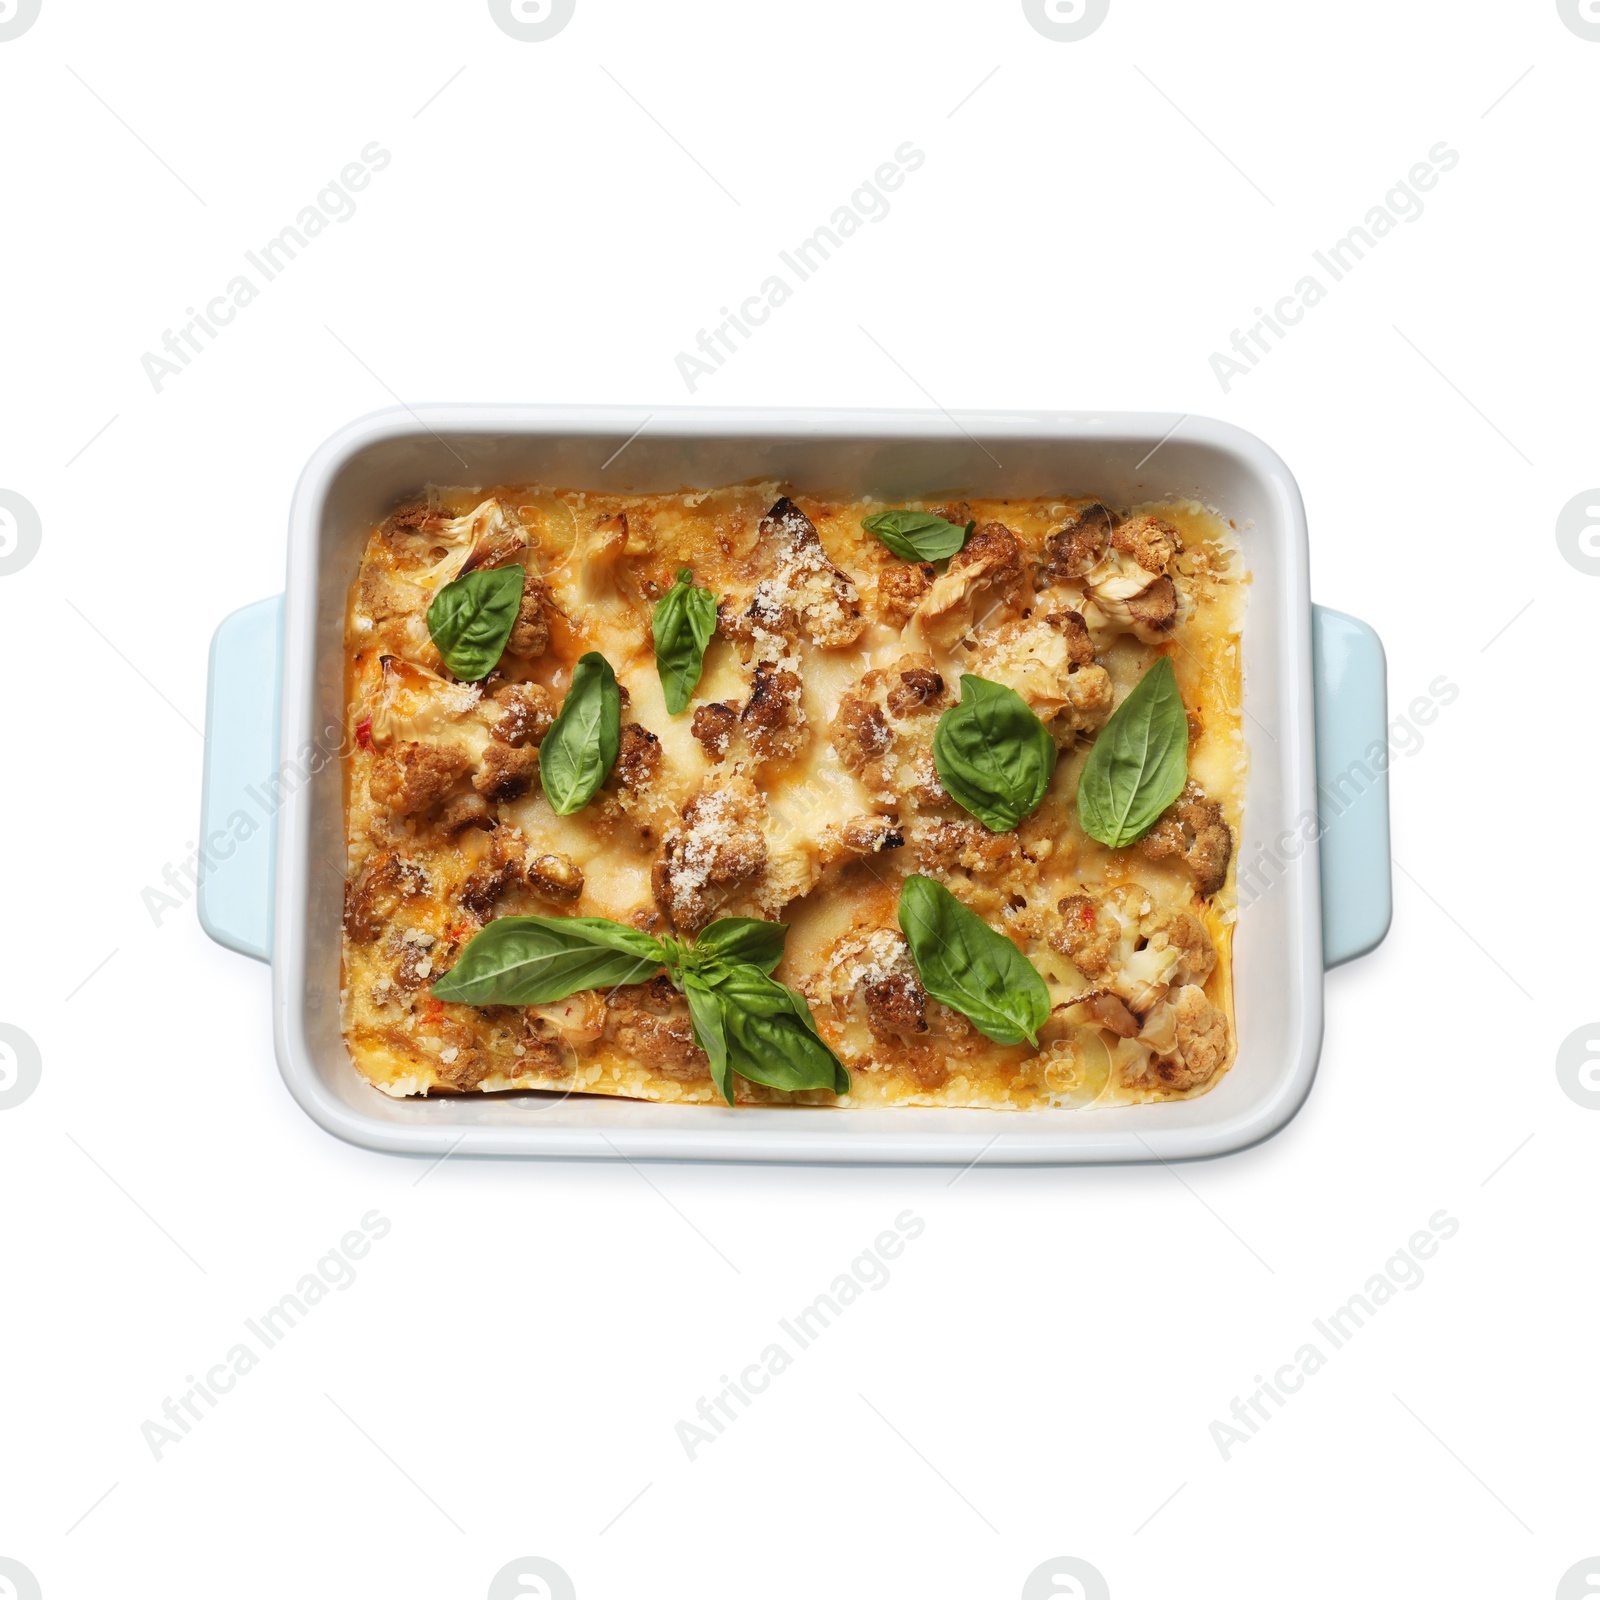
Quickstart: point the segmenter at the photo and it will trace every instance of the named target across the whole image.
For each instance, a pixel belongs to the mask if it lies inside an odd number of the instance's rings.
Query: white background
[[[1014,1596],[1047,1557],[1092,1561],[1115,1597],[1551,1595],[1570,1566],[1596,1553],[1593,1178],[1600,1119],[1560,1090],[1557,1046],[1595,1016],[1593,638],[1600,583],[1560,557],[1558,512],[1596,481],[1594,102],[1600,55],[1544,0],[1331,8],[1258,0],[1119,0],[1091,39],[1052,43],[1008,0],[988,4],[587,0],[548,43],[514,42],[482,3],[44,4],[36,25],[0,48],[5,235],[0,254],[0,483],[38,508],[41,552],[0,584],[7,781],[1,1020],[37,1041],[43,1082],[0,1120],[0,1554],[29,1568],[44,1595],[481,1597],[505,1563],[531,1553],[561,1564],[579,1596]],[[1330,976],[1323,1066],[1304,1112],[1262,1149],[1182,1170],[866,1171],[446,1162],[439,1170],[342,1146],[311,1125],[276,1077],[264,969],[208,943],[188,901],[155,924],[141,896],[196,837],[207,641],[223,614],[280,588],[290,488],[309,451],[348,418],[403,399],[683,404],[674,357],[909,139],[928,159],[869,225],[691,398],[693,403],[1153,409],[1218,415],[1260,434],[1290,462],[1309,504],[1315,596],[1381,630],[1397,714],[1442,674],[1460,691],[1393,771],[1396,925],[1379,953]],[[927,1224],[893,1271],[692,1463],[673,1430],[908,1207]],[[331,1296],[159,1462],[140,1430],[374,1207],[393,1223],[348,1290]],[[1208,360],[1443,140],[1461,162],[1285,342],[1224,394]],[[374,139],[393,161],[310,248],[159,394],[140,362]],[[1224,1461],[1208,1430],[1442,1208],[1460,1232],[1261,1432]]]

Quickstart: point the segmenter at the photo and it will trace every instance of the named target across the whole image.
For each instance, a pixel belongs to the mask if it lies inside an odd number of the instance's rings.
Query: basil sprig
[[[961,702],[942,713],[933,738],[933,756],[940,781],[953,799],[995,833],[1008,831],[1036,809],[1046,792],[1056,764],[1057,752],[1053,737],[1019,694],[1007,687],[970,674],[961,675]]]
[[[662,940],[604,918],[526,916],[497,918],[466,944],[454,967],[431,988],[436,999],[484,1006],[549,1004],[580,991],[645,982],[662,969],[687,1000],[694,1037],[710,1061],[713,1080],[729,1106],[734,1104],[733,1075],[785,1091],[825,1089],[840,1095],[850,1092],[850,1074],[820,1035],[805,998],[770,977],[782,956],[787,926],[738,917],[713,922],[692,943],[672,938]]]
[[[430,636],[449,670],[461,681],[475,682],[487,677],[499,661],[517,620],[524,588],[525,570],[520,564],[475,570],[446,584],[432,600],[426,615]]]
[[[1148,670],[1098,734],[1078,781],[1077,804],[1080,824],[1087,834],[1114,849],[1131,844],[1150,830],[1168,806],[1180,796],[1187,782],[1188,724],[1171,657],[1163,657]]]
[[[654,608],[652,624],[657,669],[669,714],[678,716],[687,706],[702,673],[704,653],[716,629],[717,599],[709,590],[693,585],[691,569],[684,568]]]
[[[899,509],[882,512],[863,519],[862,527],[872,533],[895,554],[911,561],[936,561],[952,556],[961,550],[975,528],[975,520],[961,526],[929,512]]]
[[[1038,1031],[1051,1013],[1050,997],[1043,978],[1013,942],[967,908],[939,883],[923,875],[910,875],[902,887],[897,916],[925,992],[965,1015],[986,1037],[1005,1046],[1025,1041],[1038,1048]]]
[[[502,917],[491,922],[468,942],[454,967],[432,986],[432,995],[441,1000],[478,1005],[502,1004],[523,1006],[553,1003],[583,989],[598,989],[645,982],[661,968],[665,955],[659,942],[649,935],[603,918]]]
[[[821,1038],[805,999],[749,963],[712,962],[697,972],[685,972],[683,982],[696,1039],[711,1061],[713,1078],[728,1104],[733,1105],[732,1074],[788,1092],[824,1088],[842,1096],[850,1091],[850,1076],[831,1048]]]
[[[540,781],[554,812],[565,816],[584,806],[604,782],[620,752],[621,698],[614,671],[602,655],[589,651],[578,659],[567,695],[539,750]]]
[[[746,918],[725,918],[712,923],[696,939],[692,950],[701,957],[715,955],[725,962],[751,964],[770,976],[781,961],[788,925]]]

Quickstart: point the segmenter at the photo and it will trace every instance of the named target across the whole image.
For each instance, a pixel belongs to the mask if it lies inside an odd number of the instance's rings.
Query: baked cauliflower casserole
[[[1213,511],[1186,501],[1120,508],[1081,498],[840,502],[777,483],[632,497],[532,487],[429,489],[372,529],[348,603],[343,1030],[356,1067],[384,1093],[557,1091],[712,1104],[1069,1108],[1186,1098],[1211,1088],[1232,1062],[1232,860],[1244,787],[1239,635],[1247,585],[1235,531]]]

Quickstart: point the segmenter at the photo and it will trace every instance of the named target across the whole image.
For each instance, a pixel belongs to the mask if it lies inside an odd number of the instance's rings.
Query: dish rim
[[[497,1097],[428,1098],[426,1119],[399,1122],[353,1108],[325,1082],[306,1031],[308,925],[315,912],[308,863],[310,809],[304,791],[287,796],[277,818],[272,958],[274,1033],[280,1072],[299,1105],[325,1130],[357,1146],[396,1153],[825,1163],[926,1164],[1075,1164],[1207,1158],[1246,1149],[1281,1131],[1304,1103],[1314,1078],[1322,1037],[1322,940],[1317,846],[1309,846],[1281,880],[1291,898],[1300,1024],[1291,1062],[1269,1091],[1217,1121],[1180,1127],[1140,1126],[1139,1113],[1207,1099],[1085,1111],[989,1112],[996,1124],[989,1139],[963,1129],[873,1132],[858,1125],[870,1111],[825,1108],[697,1107],[694,1128],[653,1126],[638,1116],[617,1120],[614,1097],[571,1097],[573,1103],[613,1108],[591,1128],[539,1120],[514,1126],[492,1119]],[[1284,654],[1295,662],[1284,734],[1294,797],[1314,807],[1315,785],[1307,526],[1299,491],[1285,463],[1261,440],[1226,421],[1158,413],[974,412],[799,408],[725,409],[660,407],[647,415],[652,438],[707,444],[716,440],[820,443],[871,440],[983,443],[1007,438],[1113,447],[1151,446],[1145,460],[1182,429],[1182,444],[1218,452],[1257,478],[1283,518],[1279,551]],[[365,450],[410,439],[520,438],[626,439],[641,428],[639,411],[613,407],[456,404],[385,408],[342,427],[313,453],[299,479],[290,511],[279,748],[301,749],[314,725],[316,606],[323,510],[337,477]],[[877,1113],[892,1118],[982,1116],[944,1108],[902,1108]],[[816,1117],[843,1118],[837,1130],[818,1131]],[[661,1110],[654,1102],[621,1102],[630,1109]]]

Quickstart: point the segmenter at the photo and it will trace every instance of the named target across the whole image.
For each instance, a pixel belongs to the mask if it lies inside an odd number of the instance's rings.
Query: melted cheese
[[[1006,603],[956,558],[906,621],[882,602],[883,578],[904,566],[860,526],[881,504],[800,500],[819,542],[760,532],[780,485],[637,497],[520,487],[430,492],[436,515],[374,528],[352,593],[347,632],[351,732],[347,817],[352,905],[345,945],[345,1032],[358,1067],[386,1093],[550,1088],[708,1103],[716,1098],[681,1008],[627,992],[526,1009],[440,1005],[427,991],[486,915],[575,913],[671,932],[671,916],[757,915],[790,923],[781,978],[807,995],[820,1029],[854,1074],[848,1105],[1078,1106],[1202,1093],[1223,1069],[1188,1087],[1151,1076],[1151,1064],[1179,1047],[1175,951],[1142,943],[1139,926],[1179,910],[1196,919],[1217,957],[1203,991],[1216,1016],[1231,1021],[1232,882],[1204,901],[1180,860],[1102,847],[1078,830],[1072,796],[1097,722],[1068,705],[1072,662],[1051,607],[1079,609],[1118,703],[1160,654],[1171,654],[1193,723],[1190,773],[1238,834],[1244,773],[1238,640],[1246,591],[1235,536],[1216,514],[1192,502],[1128,509],[1166,519],[1183,537],[1171,570],[1182,618],[1173,644],[1142,643],[1125,607],[1152,580],[1122,551],[1036,599],[1026,577],[1042,569],[1048,538],[1084,501],[973,502],[960,514],[1007,527],[1020,543],[1025,577]],[[493,805],[491,821],[448,832],[438,819],[495,755],[500,700],[446,675],[420,612],[473,555],[518,561],[547,584],[549,647],[531,659],[504,657],[500,673],[559,704],[579,654],[604,653],[627,695],[624,716],[660,741],[649,782],[629,790],[617,772],[578,814],[557,817],[537,786]],[[1045,977],[1057,1011],[1042,1049],[994,1046],[948,1009],[928,1001],[925,1031],[898,1035],[873,1024],[867,991],[915,976],[894,915],[901,881],[925,870],[1014,940]],[[1059,766],[1043,804],[1010,835],[991,837],[938,791],[929,751],[938,711],[893,711],[886,698],[909,654],[931,655],[949,704],[965,671],[1012,686],[1062,732]],[[655,667],[650,621],[654,603],[684,564],[724,602],[690,711],[669,717]],[[694,708],[722,703],[743,714],[761,669],[799,678],[781,740],[764,752],[745,718],[718,761],[694,735]],[[439,753],[461,770],[448,794],[407,815],[377,801],[369,787],[377,769],[407,743]],[[1058,904],[1078,894],[1118,908],[1123,927],[1110,975],[1091,973],[1064,954]],[[834,730],[843,706],[875,705],[890,742],[865,765],[848,766]],[[526,865],[555,856],[582,874],[581,894],[564,904],[540,898]],[[758,874],[720,881],[717,852],[751,847],[751,829],[766,854]],[[718,797],[734,779],[753,784],[755,815],[745,831]],[[787,1095],[739,1082],[741,1100],[836,1103],[830,1094]],[[1142,1032],[1126,1039],[1102,1025],[1121,998]],[[472,891],[514,857],[487,911]],[[1081,1000],[1100,993],[1108,1010],[1090,1018]],[[677,893],[658,901],[664,860]]]

